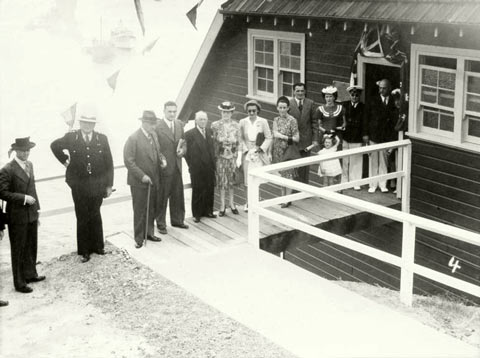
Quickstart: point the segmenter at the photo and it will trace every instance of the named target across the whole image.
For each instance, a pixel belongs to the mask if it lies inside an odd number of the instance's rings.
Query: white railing
[[[475,296],[480,297],[480,287],[467,282],[414,263],[414,254],[416,235],[416,228],[420,228],[474,245],[480,246],[480,235],[470,231],[417,216],[409,213],[411,157],[411,143],[408,139],[380,144],[342,151],[325,155],[316,155],[286,162],[278,163],[249,171],[248,184],[248,242],[259,248],[260,234],[260,216],[264,217],[329,241],[347,248],[397,266],[401,268],[400,293],[400,300],[405,304],[411,307],[413,296],[413,276],[417,274]],[[288,201],[300,200],[309,197],[318,197],[351,207],[361,211],[370,213],[402,223],[403,227],[401,256],[397,256],[345,238],[268,209],[270,207]],[[398,157],[401,161],[397,166],[396,172],[376,176],[334,185],[327,187],[318,187],[287,179],[275,174],[280,170],[289,169],[306,165],[318,164],[322,161],[345,157],[358,154],[365,154],[398,148]],[[341,194],[336,191],[366,184],[375,181],[397,178],[397,190],[401,188],[402,211],[395,210],[387,207]],[[298,193],[261,201],[259,199],[259,186],[263,183],[271,183],[296,190]]]

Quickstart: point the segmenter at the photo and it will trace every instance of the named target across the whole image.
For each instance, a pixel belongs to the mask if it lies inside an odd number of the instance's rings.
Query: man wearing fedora
[[[345,130],[343,134],[343,150],[358,148],[363,145],[363,137],[365,133],[367,125],[365,106],[360,100],[363,89],[361,86],[355,85],[347,87],[347,92],[349,92],[350,100],[342,102],[345,112]],[[342,161],[342,182],[347,182],[362,179],[363,159],[363,154],[344,157]],[[359,185],[354,186],[354,190],[361,190]]]
[[[136,244],[136,248],[142,248],[145,239],[153,241],[161,241],[160,238],[154,235],[154,224],[155,216],[158,211],[158,198],[160,182],[160,174],[161,168],[165,168],[167,164],[165,158],[161,152],[155,129],[158,119],[153,111],[145,110],[141,118],[141,127],[128,138],[124,148],[123,156],[125,165],[128,171],[127,182],[131,190],[133,210],[134,233],[134,237]]]
[[[162,152],[165,156],[167,163],[166,169],[161,170],[160,177],[161,181],[159,191],[159,208],[156,219],[157,227],[161,234],[167,234],[166,223],[166,217],[167,205],[169,205],[171,226],[184,229],[188,229],[188,225],[184,223],[185,216],[184,193],[182,174],[182,159],[185,155],[187,149],[184,137],[183,121],[176,119],[177,113],[177,105],[174,101],[169,101],[164,104],[164,118],[159,120],[155,129]]]
[[[34,290],[26,284],[43,281],[46,276],[38,276],[36,268],[39,211],[40,207],[36,190],[33,166],[28,159],[31,149],[36,145],[27,138],[17,138],[11,146],[11,151],[15,151],[15,157],[0,170],[0,199],[6,201],[6,221],[8,228],[11,247],[11,257],[14,286],[17,291],[24,293],[29,293]]]
[[[84,108],[80,107],[79,130],[67,133],[61,138],[57,139],[51,143],[51,149],[56,158],[66,167],[66,181],[71,189],[77,221],[77,244],[78,254],[82,256],[81,262],[86,262],[90,260],[90,254],[95,253],[101,255],[105,255],[102,220],[100,210],[103,199],[111,196],[113,183],[113,161],[107,137],[100,133],[93,131],[97,121],[96,107],[87,103]]]

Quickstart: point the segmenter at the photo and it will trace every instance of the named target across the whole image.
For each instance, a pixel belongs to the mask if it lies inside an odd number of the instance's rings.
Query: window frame
[[[280,67],[280,41],[300,43],[300,71],[294,70],[287,72],[300,73],[300,82],[305,82],[305,34],[303,33],[280,31],[263,30],[255,29],[248,29],[248,92],[245,97],[255,99],[266,103],[275,104],[279,96],[283,95],[282,87],[282,83],[284,69]],[[258,66],[255,65],[255,39],[272,40],[274,46],[273,51],[274,55],[273,62],[273,78],[274,84],[273,89],[273,93],[258,91],[256,87],[256,74]],[[270,68],[268,65],[264,68]]]
[[[480,152],[480,138],[472,136],[468,136],[467,129],[468,128],[466,103],[467,99],[467,77],[470,73],[480,78],[480,73],[466,70],[465,68],[467,60],[480,62],[480,50],[443,47],[427,45],[411,44],[410,73],[410,80],[409,130],[407,134],[411,137],[454,147],[475,152]],[[421,101],[421,77],[423,68],[430,68],[455,73],[454,108],[445,107],[437,104],[432,105],[427,102]],[[453,112],[454,117],[453,132],[423,126],[422,106],[430,107]],[[420,63],[421,56],[427,56],[449,58],[456,60],[456,70],[423,64]]]

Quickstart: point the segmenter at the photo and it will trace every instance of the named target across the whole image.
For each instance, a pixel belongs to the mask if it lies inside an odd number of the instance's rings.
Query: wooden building
[[[411,188],[411,208],[413,213],[474,231],[480,232],[480,34],[480,2],[470,0],[231,0],[223,4],[212,24],[210,30],[178,98],[181,119],[190,119],[195,111],[202,109],[208,112],[209,119],[219,119],[218,104],[226,100],[234,102],[237,109],[234,118],[244,118],[243,103],[252,98],[259,100],[264,108],[261,115],[270,120],[276,115],[275,101],[281,95],[292,96],[292,84],[299,81],[306,83],[308,97],[322,103],[321,89],[332,84],[343,85],[354,79],[365,88],[364,101],[377,92],[376,81],[388,77],[395,88],[400,86],[408,99],[409,111],[408,135],[413,144]],[[480,268],[480,254],[477,248],[463,248],[474,268]],[[480,281],[478,270],[474,281]]]

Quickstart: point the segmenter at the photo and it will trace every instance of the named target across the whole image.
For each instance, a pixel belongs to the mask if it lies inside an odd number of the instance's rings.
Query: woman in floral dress
[[[284,154],[290,144],[299,143],[299,133],[297,121],[294,117],[288,114],[290,103],[287,97],[283,96],[277,100],[277,109],[279,113],[278,117],[274,118],[273,125],[273,143],[272,162],[274,163],[283,162]],[[296,168],[284,170],[279,172],[281,176],[290,179],[294,179],[296,176]],[[287,195],[291,193],[291,189],[282,187],[282,196]],[[282,209],[290,206],[291,202],[281,204]]]
[[[219,216],[224,217],[226,212],[225,195],[228,189],[230,209],[234,215],[239,213],[234,203],[234,187],[239,179],[235,177],[236,169],[237,153],[239,150],[239,144],[240,132],[239,125],[236,121],[232,120],[232,115],[235,108],[231,102],[223,102],[218,108],[221,114],[221,119],[215,122],[211,125],[215,146],[216,168],[216,186],[219,191],[220,199],[220,205]]]

